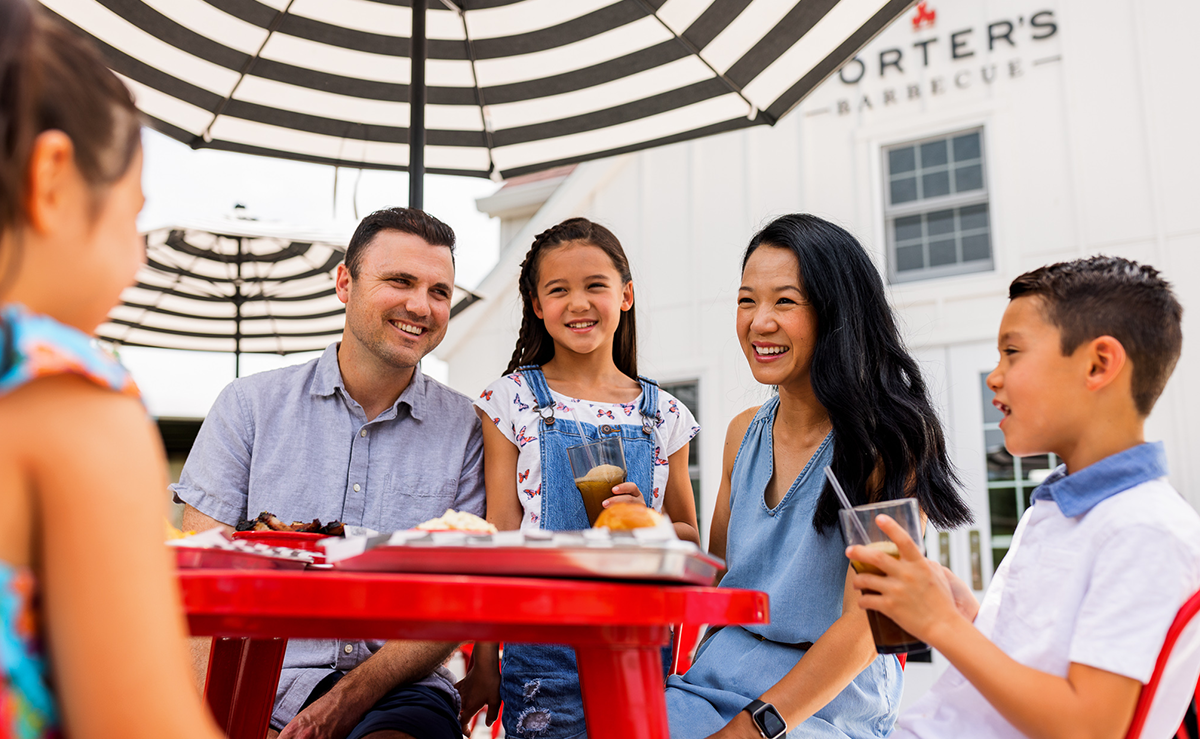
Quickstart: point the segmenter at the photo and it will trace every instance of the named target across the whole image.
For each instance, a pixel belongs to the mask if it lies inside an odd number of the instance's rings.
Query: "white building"
[[[953,456],[977,519],[969,529],[929,536],[928,548],[981,590],[1004,552],[1029,490],[1054,460],[1007,458],[982,379],[996,362],[995,336],[1011,279],[1036,266],[1100,252],[1155,264],[1172,281],[1185,309],[1184,354],[1148,425],[1148,438],[1166,441],[1173,485],[1200,508],[1200,463],[1190,458],[1200,441],[1200,256],[1200,95],[1190,57],[1200,4],[1176,0],[932,0],[899,20],[773,128],[761,127],[582,165],[535,181],[514,181],[478,205],[505,220],[500,263],[478,288],[489,301],[457,318],[436,355],[448,362],[451,385],[472,396],[502,372],[512,351],[519,326],[518,267],[535,233],[569,216],[582,215],[607,224],[621,239],[633,265],[640,329],[639,367],[662,383],[695,383],[695,410],[705,430],[698,438],[696,464],[702,531],[711,520],[726,425],[736,413],[763,400],[770,390],[754,383],[734,333],[735,298],[743,248],[755,229],[781,213],[804,211],[830,218],[861,238],[887,280],[910,347],[921,360],[940,403]]]

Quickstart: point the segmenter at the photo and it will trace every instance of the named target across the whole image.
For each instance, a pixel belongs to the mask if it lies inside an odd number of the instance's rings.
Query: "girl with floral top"
[[[30,0],[0,0],[0,679],[0,738],[31,739],[69,735],[72,739],[176,737],[217,739],[220,735],[192,683],[179,596],[170,557],[161,540],[166,476],[161,444],[127,372],[94,345],[91,337],[145,258],[135,219],[142,205],[140,122],[129,93],[92,48],[41,14]]]
[[[627,469],[626,482],[615,486],[604,507],[630,502],[666,513],[680,538],[699,543],[693,494],[687,466],[689,444],[699,428],[688,408],[637,372],[634,291],[627,259],[618,240],[608,229],[582,218],[572,218],[537,236],[521,267],[519,285],[525,309],[518,342],[505,375],[487,387],[475,402],[484,424],[488,520],[502,530],[578,530],[590,524],[568,462],[566,448],[608,437],[621,437]],[[566,739],[587,736],[573,650],[561,645],[507,644],[499,686],[506,734],[513,738]],[[465,721],[487,703],[489,724],[497,712],[496,645],[477,645],[473,669],[461,686]]]

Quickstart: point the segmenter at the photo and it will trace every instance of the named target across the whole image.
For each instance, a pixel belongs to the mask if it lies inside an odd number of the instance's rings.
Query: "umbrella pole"
[[[426,0],[412,0],[411,68],[410,94],[409,159],[409,198],[408,203],[410,208],[423,209],[423,187],[424,165],[426,87],[425,79],[426,39]]]

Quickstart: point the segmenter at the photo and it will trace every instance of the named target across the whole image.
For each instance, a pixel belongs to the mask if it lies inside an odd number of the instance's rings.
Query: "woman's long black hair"
[[[816,314],[817,334],[809,373],[814,394],[830,416],[834,435],[832,467],[854,505],[914,496],[923,511],[938,528],[952,528],[972,521],[970,510],[958,493],[959,482],[948,458],[943,432],[918,366],[903,345],[879,273],[860,243],[845,229],[809,214],[791,214],[776,219],[752,237],[742,262],[743,271],[752,253],[761,246],[790,249],[799,260],[801,288]],[[830,485],[826,482],[814,513],[813,525],[819,532],[837,526],[839,503]],[[871,478],[878,468],[880,474],[872,486]]]

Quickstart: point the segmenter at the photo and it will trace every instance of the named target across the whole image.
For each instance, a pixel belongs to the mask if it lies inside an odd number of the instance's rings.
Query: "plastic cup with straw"
[[[598,441],[566,448],[575,483],[581,494],[589,524],[593,525],[603,509],[603,501],[612,496],[612,489],[626,480],[626,467],[621,436],[604,437]],[[583,439],[583,426],[572,408],[571,413]]]
[[[827,465],[825,474],[838,497],[843,508],[839,515],[847,542],[852,545],[862,545],[884,552],[893,557],[899,558],[899,549],[877,525],[876,517],[881,514],[889,515],[908,532],[915,542],[921,542],[919,509],[914,498],[905,498],[855,507],[851,505],[842,487],[831,469]],[[926,645],[901,628],[886,616],[868,608],[867,615],[878,654],[922,651],[928,649]],[[851,560],[850,564],[857,573],[885,574],[873,566],[862,562]]]

